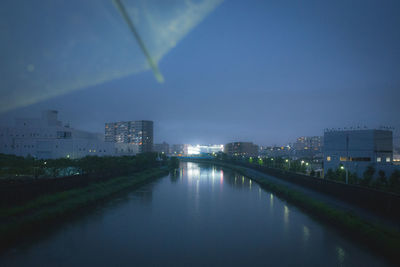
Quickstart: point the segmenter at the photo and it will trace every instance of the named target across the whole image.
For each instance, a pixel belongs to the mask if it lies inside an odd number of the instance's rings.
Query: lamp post
[[[346,178],[345,177],[346,181],[345,179],[346,184],[348,184],[348,170],[347,166],[346,169],[343,165],[341,166],[340,167],[341,170],[345,170]]]
[[[286,159],[285,162],[288,163],[288,170],[290,170],[290,160],[288,159]]]

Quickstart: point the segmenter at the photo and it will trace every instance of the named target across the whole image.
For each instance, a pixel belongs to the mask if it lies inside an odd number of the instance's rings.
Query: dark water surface
[[[238,266],[380,266],[385,264],[382,260],[339,235],[329,227],[315,221],[296,208],[282,201],[272,194],[263,190],[255,183],[245,177],[210,166],[193,163],[182,163],[180,173],[175,177],[169,176],[112,200],[75,220],[62,224],[57,230],[47,234],[39,240],[32,240],[11,250],[0,256],[0,266],[170,266]]]

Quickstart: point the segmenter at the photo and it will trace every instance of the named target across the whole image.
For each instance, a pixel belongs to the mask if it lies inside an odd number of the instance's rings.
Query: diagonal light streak
[[[162,83],[164,82],[164,78],[159,69],[156,62],[154,61],[144,43],[136,29],[125,8],[121,0],[114,0],[114,2],[131,31],[134,35],[136,39],[148,62],[153,71],[154,74],[158,82]]]

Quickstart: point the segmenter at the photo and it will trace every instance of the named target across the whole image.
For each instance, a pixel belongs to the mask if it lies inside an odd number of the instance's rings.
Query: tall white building
[[[88,155],[99,156],[125,154],[134,154],[138,151],[136,147],[129,147],[122,145],[117,147],[115,144],[104,141],[104,134],[92,133],[71,128],[67,125],[63,125],[58,119],[58,111],[52,110],[43,111],[41,118],[23,118],[15,120],[15,126],[11,127],[0,127],[0,153],[8,154],[12,154],[25,157],[29,155],[38,158],[46,159],[65,158],[80,158]]]

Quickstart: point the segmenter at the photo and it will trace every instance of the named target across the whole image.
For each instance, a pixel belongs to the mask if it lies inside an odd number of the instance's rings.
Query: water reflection
[[[345,258],[346,254],[343,248],[339,246],[336,249],[337,253],[338,265],[340,266],[344,266]]]
[[[289,225],[289,210],[288,206],[284,205],[284,224],[285,232],[287,233]]]
[[[138,199],[141,203],[145,203],[147,204],[151,203],[153,198],[153,194],[152,190],[145,189],[143,190],[137,190],[134,195],[134,197]]]
[[[89,215],[63,229],[57,234],[26,249],[16,249],[14,253],[0,258],[0,266],[89,266],[134,266],[250,266],[333,266],[342,265],[355,266],[376,265],[383,264],[380,260],[344,239],[335,232],[310,218],[269,192],[262,190],[258,184],[239,174],[207,165],[184,163],[178,172],[178,176],[161,179],[132,193],[116,205],[103,207],[95,216]],[[220,188],[225,190],[214,190],[214,187]]]
[[[306,245],[310,237],[310,232],[309,228],[305,225],[303,225],[303,237],[304,245]]]
[[[273,211],[274,203],[274,196],[271,192],[270,197],[270,207],[271,211]]]

